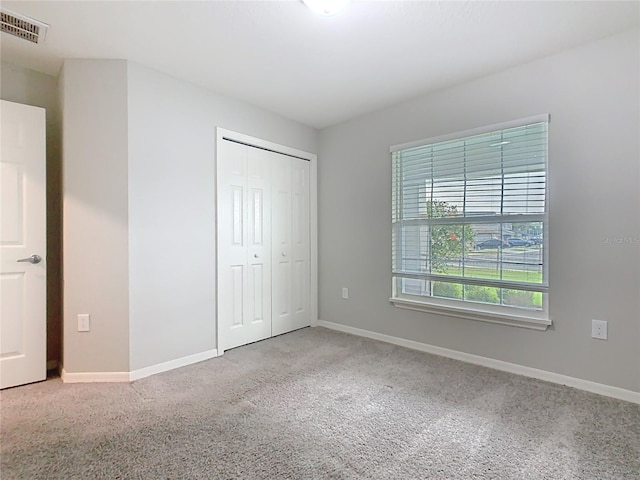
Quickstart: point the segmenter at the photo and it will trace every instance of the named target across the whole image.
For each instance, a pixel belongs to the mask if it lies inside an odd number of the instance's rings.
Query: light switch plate
[[[77,318],[78,322],[78,331],[81,332],[89,332],[90,330],[90,315],[88,314],[78,314]]]

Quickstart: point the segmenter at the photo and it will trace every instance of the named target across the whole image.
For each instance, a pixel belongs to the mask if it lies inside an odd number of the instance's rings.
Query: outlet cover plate
[[[597,320],[593,319],[592,322],[592,338],[606,340],[608,336],[608,321]]]

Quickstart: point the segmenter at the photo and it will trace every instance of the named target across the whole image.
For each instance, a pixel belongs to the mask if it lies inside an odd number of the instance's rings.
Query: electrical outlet
[[[344,299],[348,299],[349,297],[349,293],[348,288],[344,287],[342,289],[342,298]]]
[[[78,332],[89,332],[90,330],[90,315],[88,314],[78,314],[77,318],[78,324]]]
[[[607,338],[608,322],[600,320],[592,320],[592,338],[601,339],[606,340]]]

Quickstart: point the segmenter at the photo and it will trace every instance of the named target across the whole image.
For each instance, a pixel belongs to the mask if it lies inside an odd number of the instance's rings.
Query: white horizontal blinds
[[[412,294],[429,295],[433,287],[428,281],[458,281],[464,285],[490,285],[502,288],[515,287],[540,291],[547,291],[542,246],[521,252],[517,250],[506,252],[497,247],[494,256],[474,254],[475,249],[484,247],[480,240],[502,240],[510,237],[523,238],[533,246],[529,238],[541,237],[546,223],[546,179],[548,122],[543,120],[436,142],[396,149],[392,154],[393,192],[392,216],[393,228],[393,270],[396,277],[405,279],[403,292],[408,284]]]
[[[404,200],[411,200],[411,196],[421,195],[420,204],[409,202],[414,208],[404,210],[403,220],[441,213],[427,211],[426,202],[445,201],[455,207],[455,212],[448,212],[455,216],[478,215],[499,215],[533,213],[544,213],[545,203],[547,132],[547,123],[540,123],[513,128],[394,152],[394,170],[401,169]],[[425,191],[417,187],[426,187]]]

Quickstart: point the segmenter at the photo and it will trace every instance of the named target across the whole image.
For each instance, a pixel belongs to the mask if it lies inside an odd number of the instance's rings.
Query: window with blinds
[[[548,290],[546,251],[547,239],[547,181],[548,115],[544,115],[519,121],[408,144],[392,147],[392,252],[393,300],[408,299],[415,303],[429,303],[441,306],[462,306],[466,309],[546,318],[546,297]]]

